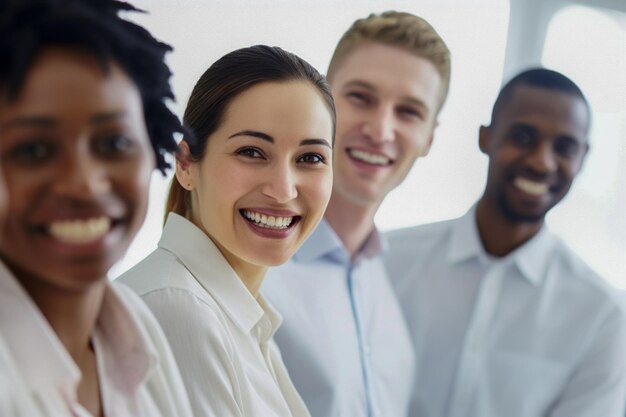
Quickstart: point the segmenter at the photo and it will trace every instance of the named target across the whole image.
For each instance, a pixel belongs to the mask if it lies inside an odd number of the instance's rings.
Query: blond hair
[[[442,107],[448,94],[451,69],[451,61],[450,52],[444,41],[430,24],[424,19],[409,13],[393,11],[387,11],[379,15],[371,14],[366,18],[356,20],[339,41],[330,62],[326,77],[332,82],[333,75],[342,64],[346,57],[361,44],[366,41],[375,42],[403,49],[412,54],[425,59],[432,63],[441,77],[441,85],[438,111]]]

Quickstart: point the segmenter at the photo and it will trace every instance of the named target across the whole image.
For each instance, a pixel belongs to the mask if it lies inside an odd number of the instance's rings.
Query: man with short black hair
[[[544,226],[545,215],[566,195],[581,168],[589,147],[590,108],[580,89],[562,74],[545,69],[533,69],[520,73],[503,87],[493,108],[491,125],[479,128],[479,148],[490,159],[484,195],[467,214],[458,219],[391,232],[388,236],[390,243],[386,264],[409,326],[418,360],[418,372],[411,405],[411,417],[623,417],[626,400],[626,319],[610,287]]]

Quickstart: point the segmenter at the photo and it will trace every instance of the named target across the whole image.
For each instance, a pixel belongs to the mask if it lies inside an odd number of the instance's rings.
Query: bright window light
[[[626,14],[617,12],[580,6],[571,6],[560,11],[553,19],[549,27],[542,59],[544,65],[568,75],[578,84],[586,95],[592,108],[592,129],[590,137],[591,149],[584,166],[565,201],[554,209],[548,216],[547,222],[574,250],[615,287],[626,290]]]

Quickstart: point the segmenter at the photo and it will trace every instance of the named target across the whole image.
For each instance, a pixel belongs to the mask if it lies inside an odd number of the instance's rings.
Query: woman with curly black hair
[[[0,245],[0,391],[0,412],[12,416],[174,416],[189,417],[191,412],[178,370],[161,330],[151,313],[128,288],[108,282],[107,271],[124,253],[145,218],[150,177],[154,168],[167,169],[165,154],[177,148],[173,135],[184,130],[176,117],[168,110],[165,101],[173,98],[169,82],[170,72],[163,59],[170,47],[154,39],[145,29],[119,17],[119,12],[137,10],[125,3],[111,0],[24,0],[4,2],[0,8],[0,158],[7,188],[8,208]]]

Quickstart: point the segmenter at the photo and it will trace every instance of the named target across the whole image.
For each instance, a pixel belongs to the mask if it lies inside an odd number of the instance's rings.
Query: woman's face
[[[154,159],[145,124],[141,97],[135,85],[115,63],[111,63],[108,74],[103,73],[95,59],[88,55],[58,48],[50,48],[40,54],[26,76],[21,92],[15,101],[0,101],[0,156],[8,193],[8,214],[0,244],[0,255],[24,285],[75,291],[80,290],[105,277],[108,270],[124,253],[145,216],[150,175],[154,165]]]
[[[283,263],[291,257],[320,221],[329,199],[332,187],[332,119],[323,99],[314,86],[302,81],[266,82],[255,85],[234,98],[228,107],[223,122],[217,131],[209,137],[204,157],[201,161],[190,164],[186,172],[179,165],[177,175],[182,186],[192,191],[192,220],[210,236],[237,272],[254,265],[264,267]]]

